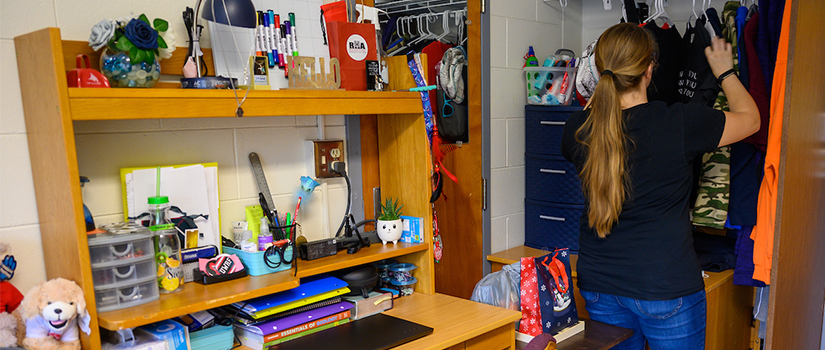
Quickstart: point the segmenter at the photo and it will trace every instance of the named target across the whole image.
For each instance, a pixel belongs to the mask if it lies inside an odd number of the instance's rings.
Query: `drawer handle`
[[[131,253],[133,248],[132,243],[127,243],[126,248],[123,252],[119,252],[115,247],[116,246],[110,246],[109,251],[114,255],[119,257],[123,257]]]
[[[564,126],[565,124],[565,122],[561,121],[540,121],[540,124],[543,125],[547,125]]]
[[[125,301],[129,301],[129,299],[132,299],[138,294],[139,290],[138,286],[133,286],[131,291],[129,295],[124,295],[121,291],[124,289],[119,289],[118,288],[117,293],[121,300]]]
[[[119,273],[120,269],[119,267],[114,269],[114,274],[119,278],[124,279],[129,277],[134,273],[135,269],[135,265],[131,265],[126,273],[121,274],[120,271]]]
[[[540,171],[541,173],[560,174],[566,174],[566,171],[564,170],[546,169],[541,168]]]
[[[543,215],[539,215],[539,217],[540,219],[556,221],[564,222],[565,220],[565,218],[559,217],[549,216]]]

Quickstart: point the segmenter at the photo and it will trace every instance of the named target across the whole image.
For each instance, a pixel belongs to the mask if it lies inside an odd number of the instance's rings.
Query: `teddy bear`
[[[42,283],[30,289],[25,295],[20,307],[20,314],[25,323],[19,326],[25,329],[22,345],[25,349],[38,350],[68,350],[81,349],[79,330],[83,330],[86,334],[91,334],[90,324],[91,318],[87,311],[83,291],[75,282],[61,278],[56,278]],[[23,333],[18,329],[18,334]]]
[[[23,296],[14,285],[8,281],[13,277],[17,264],[13,255],[7,255],[11,251],[7,243],[0,243],[0,256],[3,260],[0,260],[0,348],[16,346],[18,341],[16,333],[18,326],[18,318],[13,313],[21,303]]]

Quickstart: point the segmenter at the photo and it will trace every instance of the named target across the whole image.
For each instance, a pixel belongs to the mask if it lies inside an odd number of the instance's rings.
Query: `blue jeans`
[[[704,349],[705,343],[706,319],[706,296],[704,290],[687,296],[671,300],[649,301],[580,290],[582,296],[586,302],[586,309],[591,319],[596,321],[631,329],[635,332],[631,337],[613,348],[620,350],[643,350],[646,340],[652,350],[672,349],[677,350]]]

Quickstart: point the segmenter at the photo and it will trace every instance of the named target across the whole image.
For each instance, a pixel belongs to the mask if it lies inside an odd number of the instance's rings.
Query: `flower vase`
[[[158,57],[151,65],[144,61],[139,64],[132,64],[128,52],[118,51],[114,51],[107,47],[101,54],[100,63],[100,69],[103,74],[109,81],[111,87],[153,87],[157,82],[160,76],[160,67]]]

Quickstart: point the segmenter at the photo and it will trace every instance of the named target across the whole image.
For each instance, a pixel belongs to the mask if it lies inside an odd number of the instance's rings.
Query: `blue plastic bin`
[[[224,246],[223,249],[223,253],[237,255],[247,270],[248,274],[254,276],[258,276],[290,269],[292,264],[286,264],[282,263],[279,267],[274,269],[267,266],[264,261],[264,252],[258,252],[252,253]],[[285,255],[288,260],[292,258],[293,252],[292,246],[286,249]],[[275,256],[270,258],[273,261],[279,261],[280,257]]]
[[[190,344],[191,350],[228,350],[232,348],[234,344],[234,334],[232,326],[225,326],[217,325],[210,328],[190,333]]]

